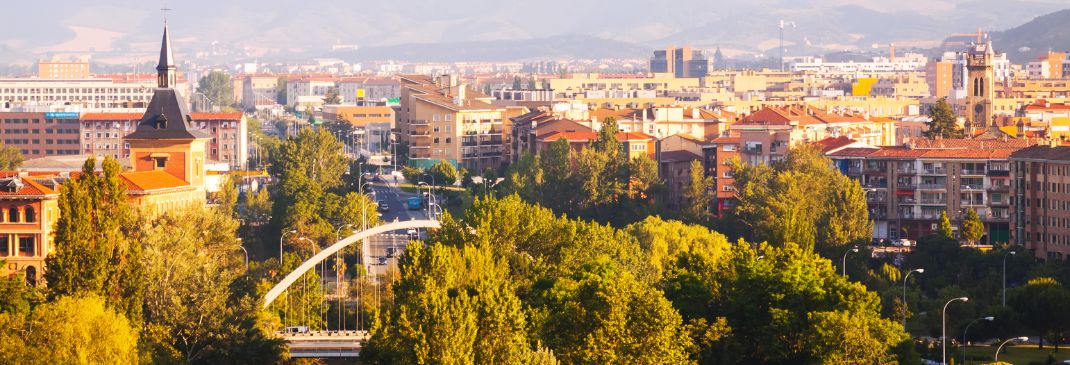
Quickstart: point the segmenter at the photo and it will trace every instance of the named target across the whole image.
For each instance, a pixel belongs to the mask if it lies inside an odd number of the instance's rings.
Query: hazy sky
[[[980,27],[997,30],[1012,27],[1049,12],[1070,6],[1066,0],[750,0],[746,1],[676,0],[672,1],[606,0],[547,0],[520,2],[495,0],[393,0],[389,1],[267,0],[171,0],[169,17],[176,40],[202,50],[213,44],[253,52],[290,52],[325,49],[336,43],[353,44],[368,47],[415,43],[476,41],[502,39],[532,39],[558,35],[583,34],[648,46],[672,43],[684,43],[759,51],[770,48],[780,19],[794,20],[798,26],[784,36],[791,43],[809,42],[820,47],[831,48],[888,41],[938,39],[950,33],[970,31]],[[106,0],[7,1],[0,16],[0,60],[35,54],[66,53],[144,52],[158,41],[164,1]]]

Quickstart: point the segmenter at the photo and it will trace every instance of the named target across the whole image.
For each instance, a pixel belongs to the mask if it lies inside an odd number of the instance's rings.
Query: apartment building
[[[386,102],[400,97],[400,90],[401,84],[397,79],[385,77],[347,77],[339,80],[337,85],[341,98],[342,104],[359,104],[367,102]]]
[[[482,171],[487,168],[498,169],[509,160],[511,122],[507,119],[511,116],[507,108],[494,105],[492,97],[477,92],[459,81],[455,75],[444,75],[437,77],[418,75],[398,76],[401,83],[401,106],[398,116],[398,126],[402,143],[407,143],[409,147],[409,163],[415,166],[428,167],[441,161],[448,161],[471,171]]]
[[[703,157],[707,175],[713,177],[714,185],[716,192],[715,197],[714,212],[715,216],[720,217],[734,209],[738,204],[734,177],[734,173],[731,168],[731,161],[740,158],[740,137],[718,137],[703,145]]]
[[[689,46],[679,47],[671,46],[664,50],[656,50],[649,62],[649,68],[651,73],[665,73],[672,74],[680,78],[694,78],[706,76],[709,71],[710,66],[710,62],[701,50],[693,49]]]
[[[274,75],[245,75],[242,79],[241,105],[244,110],[252,110],[267,109],[277,105],[278,89],[278,77]]]
[[[646,108],[602,108],[589,111],[589,118],[584,124],[594,130],[599,130],[602,122],[608,118],[613,118],[616,122],[621,131],[644,133],[659,138],[665,138],[673,135],[684,134],[699,140],[706,140],[725,135],[735,119],[735,114],[724,112],[719,110],[713,111],[700,108],[687,108],[676,106],[659,106]]]
[[[1015,151],[1010,158],[1012,175],[1014,179],[1011,185],[1014,204],[1014,211],[1012,215],[1013,243],[1023,246],[1031,250],[1038,259],[1070,259],[1070,147],[1066,146],[1053,147],[1045,145],[1039,145]]]
[[[326,105],[322,108],[322,115],[325,120],[344,122],[355,128],[356,135],[350,136],[353,142],[349,144],[355,145],[361,149],[376,153],[384,152],[389,150],[390,136],[395,126],[396,112],[394,108],[386,106],[327,105]]]
[[[894,145],[896,136],[896,125],[894,121],[882,118],[868,119],[864,116],[850,113],[833,113],[812,107],[789,106],[781,108],[766,107],[743,118],[731,126],[734,133],[739,133],[741,151],[740,156],[743,162],[751,164],[765,164],[779,160],[787,153],[788,149],[796,145],[816,142],[831,137],[846,137],[870,145]]]
[[[90,74],[90,63],[86,60],[73,60],[69,61],[51,60],[40,60],[37,64],[37,77],[40,79],[82,79],[89,78]]]
[[[139,75],[98,75],[94,78],[82,79],[48,79],[16,78],[0,79],[0,110],[24,107],[60,105],[69,107],[78,106],[84,109],[93,109],[115,111],[122,109],[138,110],[146,108],[155,87],[155,75],[143,77]],[[183,79],[178,79],[176,90],[181,94],[188,89]]]
[[[957,234],[967,211],[972,209],[980,216],[986,227],[982,243],[1010,242],[1011,182],[1011,154],[1035,142],[1028,140],[968,140],[917,140],[903,146],[889,146],[874,148],[847,148],[827,154],[842,173],[858,181],[867,192],[869,215],[874,224],[873,237],[883,239],[916,238],[933,233],[938,229],[941,214],[946,212]]]
[[[18,149],[26,159],[43,157],[81,154],[80,149],[79,126],[78,113],[66,112],[0,112],[0,139],[5,145]]]
[[[213,163],[225,163],[232,169],[242,169],[248,158],[248,139],[247,120],[241,112],[226,112],[224,113],[191,113],[191,127],[203,133],[210,139],[207,144],[206,159]],[[130,158],[130,146],[125,136],[135,131],[142,118],[141,113],[85,113],[78,121],[80,122],[83,148],[81,153],[100,157],[110,156],[117,158]]]
[[[336,87],[337,78],[329,76],[303,76],[305,77],[292,78],[287,82],[286,89],[286,97],[287,106],[293,107],[298,106],[312,106],[317,108],[323,105],[328,91]]]

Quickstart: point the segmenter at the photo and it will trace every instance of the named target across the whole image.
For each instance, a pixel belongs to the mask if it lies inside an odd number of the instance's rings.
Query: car
[[[392,247],[388,247],[386,250],[386,255],[391,258],[396,256],[397,255],[397,251],[396,248]]]
[[[381,176],[382,175],[376,174],[371,180],[374,182],[382,182],[383,180]]]
[[[282,332],[286,334],[290,334],[309,333],[309,328],[306,326],[289,326],[291,327],[287,327],[283,328]]]
[[[420,198],[418,197],[411,197],[407,199],[407,206],[408,210],[418,210],[422,209],[422,203]]]
[[[893,242],[893,246],[900,247],[912,247],[916,246],[916,242],[908,239],[898,239],[894,241]]]
[[[377,202],[378,209],[383,212],[388,212],[389,210],[389,205],[386,201],[382,200],[381,200]]]
[[[386,265],[387,263],[387,257],[383,256],[379,256],[381,257],[378,257],[378,264],[381,265]]]

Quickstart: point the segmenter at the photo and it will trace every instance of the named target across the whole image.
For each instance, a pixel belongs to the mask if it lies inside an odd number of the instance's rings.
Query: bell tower
[[[993,66],[994,54],[991,41],[974,45],[967,54],[967,96],[965,102],[966,109],[965,113],[967,130],[982,129],[993,123],[992,102],[995,87]]]

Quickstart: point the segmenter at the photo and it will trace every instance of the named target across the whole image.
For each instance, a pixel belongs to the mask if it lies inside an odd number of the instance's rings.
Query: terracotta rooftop
[[[1040,160],[1063,161],[1070,162],[1070,146],[1064,146],[1052,147],[1045,145],[1039,145],[1021,149],[1011,155],[1011,159],[1032,160]]]
[[[120,173],[120,177],[127,186],[128,193],[132,194],[152,192],[156,190],[173,189],[177,188],[190,187],[190,184],[175,176],[167,172],[160,170],[155,170],[151,171],[129,172]]]
[[[1014,148],[970,149],[914,149],[903,147],[896,146],[892,147],[866,148],[846,148],[827,155],[834,157],[852,157],[885,158],[893,159],[897,158],[910,159],[922,158],[927,159],[1007,159],[1018,149]]]
[[[0,173],[4,177],[0,179],[0,199],[7,198],[43,198],[56,195],[56,191],[29,178],[18,177],[18,172],[6,171]],[[10,186],[16,190],[12,191],[9,187]]]
[[[684,162],[696,160],[700,160],[701,156],[689,151],[683,150],[678,150],[676,151],[664,151],[660,153],[659,160],[661,162]]]
[[[843,136],[839,137],[831,137],[812,143],[821,147],[823,153],[827,153],[833,150],[844,147],[856,142],[856,141],[850,138]]]

